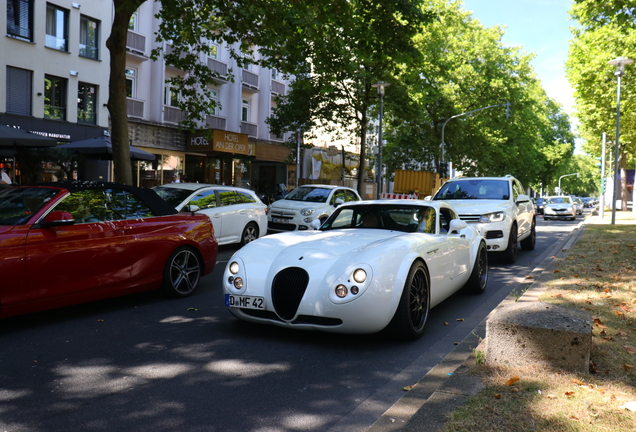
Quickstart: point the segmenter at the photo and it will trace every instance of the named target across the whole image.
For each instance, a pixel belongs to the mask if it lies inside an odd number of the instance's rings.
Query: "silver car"
[[[577,212],[576,204],[575,204],[570,196],[553,196],[547,198],[544,210],[544,220],[553,219],[566,219],[575,220]]]

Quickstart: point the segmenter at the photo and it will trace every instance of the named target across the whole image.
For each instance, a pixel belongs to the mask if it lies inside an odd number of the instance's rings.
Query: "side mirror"
[[[314,230],[318,230],[322,224],[319,219],[314,219],[310,224],[310,225]]]
[[[432,196],[430,195],[427,196],[423,199],[426,201],[430,201],[432,200]]]
[[[527,195],[521,194],[519,195],[518,196],[516,201],[517,205],[519,203],[529,202],[530,201],[530,197]]]
[[[335,201],[335,207],[337,207],[345,202],[344,201],[342,198],[336,198]]]
[[[52,211],[45,217],[43,221],[38,224],[44,228],[49,228],[59,226],[63,226],[74,225],[75,221],[73,217],[70,213],[63,211]]]
[[[459,219],[452,219],[449,224],[449,232],[452,234],[457,234],[459,230],[461,230],[467,228],[468,224],[464,221]]]
[[[195,212],[201,209],[200,208],[200,207],[194,204],[190,204],[186,206],[186,211],[191,212]]]

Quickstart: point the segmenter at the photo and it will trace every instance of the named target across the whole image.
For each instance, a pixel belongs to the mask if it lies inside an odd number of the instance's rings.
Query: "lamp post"
[[[383,145],[382,138],[382,131],[383,109],[383,99],[385,92],[385,87],[387,87],[391,84],[380,81],[376,84],[373,84],[372,87],[377,88],[380,104],[379,119],[378,142],[378,169],[377,184],[378,182],[377,191],[377,199],[380,199],[381,197],[383,187],[382,164],[382,149]]]
[[[562,194],[561,185],[561,179],[568,176],[576,175],[578,179],[579,173],[573,173],[571,174],[564,175],[559,177],[558,184],[559,194]]]
[[[618,191],[617,187],[618,179],[619,142],[620,126],[620,111],[621,89],[621,79],[624,74],[624,70],[626,65],[633,63],[633,60],[625,57],[617,57],[617,58],[609,61],[608,64],[616,66],[615,74],[617,78],[617,95],[616,118],[615,156],[614,157],[614,175],[613,194],[612,213],[611,224],[614,225],[616,218],[616,202],[618,198]]]

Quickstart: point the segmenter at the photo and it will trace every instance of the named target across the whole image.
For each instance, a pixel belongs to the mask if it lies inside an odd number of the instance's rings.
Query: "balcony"
[[[226,130],[226,120],[225,118],[216,116],[208,115],[206,118],[206,122],[207,126],[211,129]]]
[[[240,133],[242,133],[252,137],[256,137],[257,135],[258,127],[256,124],[244,122],[241,122],[240,129]]]
[[[280,95],[285,95],[286,88],[285,84],[282,83],[274,80],[271,80],[271,91],[273,94]]]
[[[186,117],[185,113],[178,108],[170,106],[164,105],[164,109],[163,118],[164,122],[175,123],[179,123],[185,119]]]
[[[207,63],[209,69],[218,74],[221,79],[227,81],[228,73],[228,65],[215,59],[208,58]]]
[[[126,48],[128,52],[136,55],[143,58],[147,58],[145,49],[146,45],[146,37],[140,34],[133,32],[129,30],[127,34],[127,39]]]
[[[256,91],[258,91],[259,85],[259,76],[256,74],[246,70],[242,70],[242,83],[244,88]]]
[[[143,118],[144,114],[144,101],[139,100],[130,98],[127,98],[127,115],[130,117]]]

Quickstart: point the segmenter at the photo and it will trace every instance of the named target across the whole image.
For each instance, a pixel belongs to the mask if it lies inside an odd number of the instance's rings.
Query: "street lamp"
[[[624,70],[626,65],[633,63],[633,60],[625,57],[617,57],[617,58],[608,62],[608,64],[616,66],[615,74],[617,78],[617,95],[616,118],[616,131],[615,146],[614,169],[613,199],[611,224],[614,225],[616,217],[616,203],[618,196],[618,188],[617,190],[618,177],[619,141],[620,127],[620,110],[621,88],[621,79],[624,74]]]
[[[391,84],[380,81],[376,84],[373,84],[372,87],[377,88],[379,98],[380,102],[379,123],[378,138],[378,174],[377,181],[378,185],[377,190],[377,199],[380,199],[381,197],[383,185],[382,170],[382,148],[383,144],[382,139],[382,131],[383,109],[383,99],[385,92],[385,87],[387,87]]]
[[[568,176],[576,175],[578,179],[579,173],[573,173],[571,174],[564,175],[559,177],[558,184],[559,194],[562,194],[561,185],[561,179]]]

